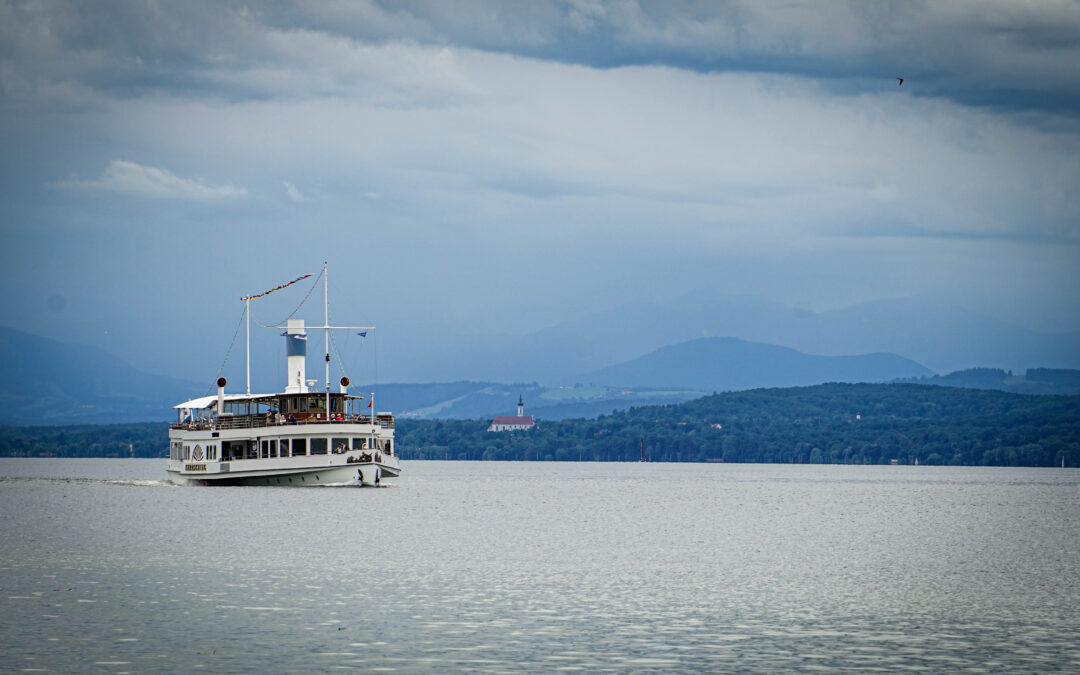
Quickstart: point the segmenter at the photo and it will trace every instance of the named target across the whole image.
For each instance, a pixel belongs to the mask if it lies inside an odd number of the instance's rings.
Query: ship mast
[[[245,299],[246,331],[246,346],[245,350],[246,354],[246,394],[250,395],[251,391],[251,387],[250,344],[250,297]]]
[[[325,392],[327,422],[330,420],[330,367],[329,330],[355,330],[362,331],[375,330],[375,326],[329,326],[328,305],[328,279],[327,264],[324,260],[323,276],[324,282],[324,324],[320,326],[304,326],[308,329],[319,329],[324,330]],[[280,328],[285,326],[277,326]],[[372,414],[374,415],[374,408]]]
[[[325,367],[325,375],[326,409],[328,423],[330,419],[330,364],[329,341],[329,328],[324,333]],[[329,327],[328,306],[328,277],[327,262],[324,261],[323,275],[324,283],[324,326]]]

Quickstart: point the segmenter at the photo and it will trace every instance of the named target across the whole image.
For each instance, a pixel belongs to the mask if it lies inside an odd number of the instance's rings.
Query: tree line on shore
[[[500,433],[486,431],[486,423],[458,420],[411,422],[399,426],[398,445],[410,449],[408,456],[429,459],[608,461],[637,461],[643,452],[648,461],[883,464],[898,463],[1010,466],[1077,466],[1080,461],[1080,396],[1024,396],[994,391],[966,390],[918,385],[872,384],[829,384],[811,387],[768,389],[716,394],[677,405],[635,408],[596,418],[537,423],[532,430]]]
[[[1026,396],[1001,392],[907,384],[830,384],[807,387],[756,390],[715,394],[681,404],[633,408],[592,419],[540,421],[529,431],[487,432],[488,420],[397,420],[396,446],[403,459],[557,461],[637,461],[643,454],[649,461],[877,464],[914,464],[1014,466],[1080,466],[1080,396]],[[131,424],[54,427],[0,427],[0,454],[9,456],[116,457],[162,457],[167,451],[167,424]]]

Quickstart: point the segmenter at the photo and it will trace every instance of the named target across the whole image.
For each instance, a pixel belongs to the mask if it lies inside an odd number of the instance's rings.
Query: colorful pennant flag
[[[306,274],[292,281],[279,285],[274,288],[262,293],[249,296],[242,297],[241,300],[246,301],[268,295],[276,291],[287,287],[298,282],[310,277],[312,274]]]

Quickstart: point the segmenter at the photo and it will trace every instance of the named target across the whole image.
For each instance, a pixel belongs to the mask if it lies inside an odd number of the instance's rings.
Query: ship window
[[[335,398],[331,398],[331,412],[335,412],[339,410],[339,400]]]
[[[360,438],[355,438],[355,436],[352,440],[352,449],[362,449],[365,447],[364,440],[366,439]]]
[[[311,398],[308,403],[310,411],[321,411],[325,409],[325,400],[322,398]]]
[[[306,412],[307,408],[307,398],[300,398],[296,400],[300,413],[301,412]]]
[[[349,449],[349,438],[336,437],[332,439],[332,447],[335,453],[342,452]]]
[[[306,438],[294,438],[292,441],[292,456],[303,456],[307,455]]]
[[[385,453],[392,455],[393,453],[393,443],[392,439],[387,439],[385,443]]]
[[[327,454],[327,438],[311,438],[310,455],[323,455]]]
[[[278,441],[279,440],[275,439],[270,441],[270,458],[278,458]]]
[[[183,454],[183,460],[186,461],[190,459],[191,453],[191,446],[185,444]]]

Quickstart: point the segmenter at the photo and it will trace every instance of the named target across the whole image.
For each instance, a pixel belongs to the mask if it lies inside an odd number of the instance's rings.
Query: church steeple
[[[520,417],[524,416],[524,409],[523,400],[520,394],[519,399],[518,405],[517,416]]]

